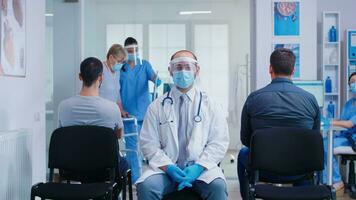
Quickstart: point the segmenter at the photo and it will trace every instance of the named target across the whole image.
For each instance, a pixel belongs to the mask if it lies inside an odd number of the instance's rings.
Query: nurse
[[[120,92],[122,99],[124,117],[133,116],[137,118],[138,124],[138,131],[140,131],[145,114],[148,106],[151,102],[151,98],[149,94],[149,89],[148,82],[150,81],[154,82],[158,87],[161,81],[158,78],[151,65],[148,61],[140,59],[138,49],[138,45],[137,40],[129,36],[125,41],[124,45],[128,56],[127,60],[122,67],[120,73],[120,83],[121,87]],[[131,165],[132,171],[133,183],[137,180],[141,173],[141,163],[138,158],[136,153],[132,152],[127,152],[127,157]],[[133,136],[134,137],[126,137],[126,149],[137,150],[137,137]],[[132,128],[133,124],[125,124],[125,133],[132,132]]]
[[[113,44],[108,51],[106,57],[106,61],[103,61],[103,80],[100,87],[99,91],[99,95],[102,97],[115,103],[118,105],[123,116],[127,115],[127,114],[123,109],[121,101],[120,92],[119,93],[120,87],[119,79],[120,75],[120,70],[123,65],[126,55],[126,53],[124,49],[121,45],[117,44]]]
[[[347,146],[351,146],[351,143],[355,143],[352,141],[356,141],[356,83],[356,71],[350,75],[348,80],[349,86],[352,94],[352,98],[346,102],[343,108],[341,115],[340,120],[335,120],[331,122],[331,125],[336,126],[343,127],[347,129],[346,131],[342,131],[339,135],[335,136],[334,141],[334,147]],[[343,191],[344,187],[344,183],[342,181],[338,162],[335,156],[333,158],[333,185],[336,191]],[[327,157],[327,151],[328,147],[327,143],[327,139],[324,139],[324,146],[325,158]],[[324,169],[323,174],[323,179],[325,183],[327,179],[327,173]],[[327,169],[327,159],[324,160],[325,169]]]

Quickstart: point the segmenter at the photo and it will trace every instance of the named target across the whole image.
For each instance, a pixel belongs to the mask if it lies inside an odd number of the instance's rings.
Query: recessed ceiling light
[[[187,15],[202,14],[210,14],[213,12],[211,11],[180,11],[179,14],[182,15]]]

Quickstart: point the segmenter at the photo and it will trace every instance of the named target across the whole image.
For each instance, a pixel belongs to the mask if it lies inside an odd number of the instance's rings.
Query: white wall
[[[0,130],[13,130],[25,128],[30,130],[33,135],[33,149],[30,153],[32,162],[32,182],[44,181],[46,173],[45,154],[45,89],[44,84],[45,80],[44,73],[44,61],[45,53],[44,49],[45,33],[45,0],[37,0],[35,1],[27,1],[26,8],[26,65],[27,69],[25,78],[8,77],[0,76]]]
[[[253,13],[253,28],[251,34],[251,47],[254,57],[251,65],[254,69],[251,70],[254,77],[252,84],[255,89],[258,89],[268,84],[271,80],[268,72],[269,66],[269,58],[272,51],[272,44],[287,41],[284,39],[279,39],[272,40],[273,29],[272,24],[273,20],[272,15],[273,7],[272,0],[253,0],[251,8]],[[294,43],[300,43],[300,60],[301,70],[300,79],[307,80],[316,80],[317,78],[317,27],[317,15],[316,17],[317,4],[317,0],[300,0],[300,36],[299,38],[288,40]]]

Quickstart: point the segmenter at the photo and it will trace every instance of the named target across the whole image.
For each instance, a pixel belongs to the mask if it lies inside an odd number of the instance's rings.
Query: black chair
[[[307,199],[310,200],[335,199],[335,192],[330,186],[318,184],[317,172],[323,170],[323,163],[324,157],[322,136],[319,131],[297,128],[286,128],[282,127],[278,128],[263,129],[255,131],[251,139],[250,150],[250,166],[252,171],[249,174],[249,199],[259,198],[261,199],[286,200],[284,199],[293,200]],[[299,179],[310,179],[313,184],[305,186],[276,186],[272,184],[268,184],[256,183],[260,180],[259,173],[261,171],[276,174],[283,176],[288,176],[301,177],[290,181],[284,181],[294,183],[302,180]],[[265,178],[263,181],[270,182]]]
[[[112,129],[103,127],[93,126],[73,126],[56,129],[52,134],[50,144],[48,166],[50,170],[49,182],[45,183],[39,183],[33,186],[31,190],[31,199],[34,200],[36,196],[45,199],[67,199],[79,200],[90,199],[117,199],[119,194],[126,186],[119,182],[126,183],[124,176],[116,173],[118,170],[118,143],[117,138]],[[59,183],[55,183],[53,179],[54,169],[58,169],[60,173],[60,178]],[[132,189],[130,189],[130,199],[132,199]],[[71,181],[80,182],[79,184]]]
[[[194,191],[194,190],[190,188],[186,188],[181,191],[176,191],[168,194],[163,197],[163,200],[202,200],[202,199],[199,194]]]

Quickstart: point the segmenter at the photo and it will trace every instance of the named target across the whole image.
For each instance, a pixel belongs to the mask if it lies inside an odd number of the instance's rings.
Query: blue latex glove
[[[180,191],[184,189],[186,187],[192,187],[192,184],[187,181],[185,181],[181,182],[178,186],[178,191]]]
[[[162,82],[158,77],[156,81],[155,80],[156,87],[159,87],[162,83]]]
[[[186,181],[181,182],[178,187],[178,190],[182,190],[185,187],[191,187],[191,185],[204,171],[204,167],[198,164],[193,164],[193,165],[186,167],[183,172],[187,173],[186,174]],[[191,184],[188,184],[189,183]]]
[[[170,176],[172,180],[178,183],[183,183],[181,182],[186,181],[186,173],[183,171],[178,167],[174,165],[168,165],[166,169],[166,173]]]

